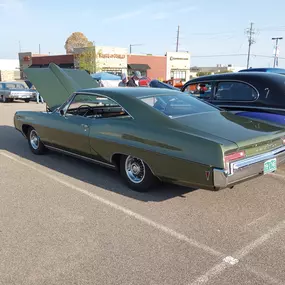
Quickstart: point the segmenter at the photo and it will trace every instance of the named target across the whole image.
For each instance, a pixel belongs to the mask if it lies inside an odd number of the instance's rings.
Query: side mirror
[[[59,113],[60,113],[61,116],[64,116],[64,110],[61,109]]]

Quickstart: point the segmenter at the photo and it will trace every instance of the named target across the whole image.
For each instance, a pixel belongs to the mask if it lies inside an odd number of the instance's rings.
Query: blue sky
[[[17,58],[20,40],[22,51],[38,52],[38,45],[41,44],[41,53],[63,54],[65,40],[73,32],[78,31],[82,32],[92,41],[99,45],[105,45],[127,47],[131,44],[144,44],[133,48],[133,53],[144,53],[163,54],[167,51],[175,51],[175,46],[177,26],[181,28],[180,50],[188,51],[192,54],[191,65],[209,66],[219,64],[232,64],[240,66],[246,66],[246,56],[225,56],[205,57],[214,55],[247,54],[247,38],[244,30],[253,22],[257,32],[256,42],[252,47],[252,53],[256,55],[273,56],[273,44],[272,37],[284,36],[284,40],[280,44],[280,57],[285,57],[285,24],[284,20],[285,6],[285,0],[276,0],[271,2],[254,0],[149,0],[140,1],[128,0],[121,1],[115,0],[83,0],[79,1],[55,0],[0,0],[0,21],[2,38],[0,48],[0,58]],[[254,55],[251,59],[251,66],[255,67],[272,65],[273,59]],[[279,59],[279,67],[285,67],[285,59]]]

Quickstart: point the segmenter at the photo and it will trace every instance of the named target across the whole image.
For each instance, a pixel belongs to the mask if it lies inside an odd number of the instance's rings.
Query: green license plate
[[[270,173],[276,171],[277,169],[277,162],[275,157],[274,159],[266,160],[268,161],[264,162],[264,174]]]

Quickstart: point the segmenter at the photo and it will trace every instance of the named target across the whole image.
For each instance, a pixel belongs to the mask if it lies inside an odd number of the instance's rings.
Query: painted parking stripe
[[[108,200],[88,191],[69,183],[64,180],[59,178],[55,175],[46,172],[30,164],[25,162],[21,159],[14,156],[16,155],[10,155],[3,151],[0,151],[0,155],[6,157],[39,173],[59,183],[80,193],[89,197],[90,198],[108,206],[136,219],[143,223],[153,227],[160,231],[161,231],[183,242],[185,242],[191,246],[198,248],[203,250],[209,254],[219,257],[224,258],[226,255],[222,253],[215,250],[208,246],[198,242],[172,229],[158,223],[144,216],[134,212],[126,208]]]

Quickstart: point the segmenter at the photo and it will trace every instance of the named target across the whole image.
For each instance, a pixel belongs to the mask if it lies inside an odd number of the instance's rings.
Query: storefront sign
[[[31,59],[31,57],[29,56],[24,56],[23,59],[25,61],[30,61]]]
[[[118,59],[122,59],[126,58],[126,55],[118,54],[105,54],[99,53],[99,57],[102,58],[111,58]]]
[[[170,59],[171,61],[174,60],[189,60],[189,58],[180,58],[172,57],[171,55]]]

